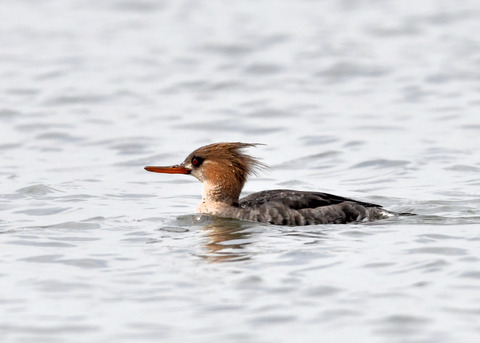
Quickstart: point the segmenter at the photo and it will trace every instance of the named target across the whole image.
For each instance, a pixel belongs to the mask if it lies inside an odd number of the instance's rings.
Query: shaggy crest
[[[257,176],[259,171],[263,169],[267,169],[266,165],[262,163],[253,157],[244,153],[243,149],[250,147],[254,147],[264,144],[258,143],[249,143],[234,142],[230,143],[216,143],[204,146],[199,148],[194,151],[185,159],[184,164],[190,163],[194,157],[201,157],[205,162],[214,161],[220,165],[228,166],[231,171],[235,174],[236,178],[243,186],[248,176],[252,174]]]

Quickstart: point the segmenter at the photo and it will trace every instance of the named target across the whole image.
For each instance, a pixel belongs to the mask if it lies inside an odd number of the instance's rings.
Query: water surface
[[[422,0],[417,2],[377,1],[248,1],[244,2],[140,1],[29,1],[5,0],[0,20],[0,154],[1,158],[0,227],[0,336],[2,342],[159,342],[294,342],[477,342],[480,338],[480,178],[480,118],[480,40],[475,36],[480,28],[480,7],[476,1],[447,2]],[[381,204],[392,211],[415,212],[417,216],[361,224],[284,227],[192,215],[201,195],[201,184],[189,176],[146,173],[144,165],[179,163],[196,147],[221,140],[266,143],[249,151],[272,168],[247,183],[244,194],[273,187],[323,191]]]

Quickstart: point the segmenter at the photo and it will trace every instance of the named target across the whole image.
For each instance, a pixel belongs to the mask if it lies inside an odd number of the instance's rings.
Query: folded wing
[[[355,200],[327,193],[315,192],[308,192],[289,190],[270,190],[252,194],[239,200],[239,207],[244,208],[250,208],[260,206],[271,202],[280,203],[286,207],[293,210],[310,209],[339,204],[346,202],[354,203],[366,207],[372,207],[381,208],[382,206],[375,204]]]

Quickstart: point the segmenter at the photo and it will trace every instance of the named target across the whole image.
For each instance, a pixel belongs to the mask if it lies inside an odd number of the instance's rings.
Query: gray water
[[[0,13],[0,342],[480,342],[480,40],[480,6],[478,1],[157,1],[3,0]],[[265,189],[282,188],[322,191],[376,203],[394,211],[410,211],[419,215],[361,224],[284,227],[192,215],[201,197],[201,183],[189,176],[146,173],[143,166],[179,163],[196,147],[221,140],[266,143],[249,151],[271,167],[246,185],[244,194]]]

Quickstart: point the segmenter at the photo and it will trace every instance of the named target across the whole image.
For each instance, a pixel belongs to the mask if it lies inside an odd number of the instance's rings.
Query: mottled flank
[[[301,225],[324,224],[332,223],[337,224],[342,224],[350,222],[370,221],[387,218],[395,214],[385,210],[379,205],[357,201],[350,199],[341,197],[326,193],[285,190],[272,190],[252,194],[240,200],[236,218],[270,223],[280,225]]]

